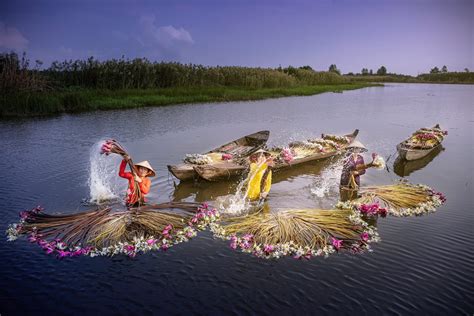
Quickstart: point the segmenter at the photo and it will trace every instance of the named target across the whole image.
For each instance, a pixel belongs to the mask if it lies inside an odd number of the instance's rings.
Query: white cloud
[[[18,29],[11,27],[6,26],[4,23],[0,22],[0,47],[3,48],[17,50],[25,50],[28,44],[28,40],[24,37]]]
[[[148,46],[148,44],[151,44],[151,46],[156,45],[167,47],[171,47],[182,44],[193,44],[194,42],[190,33],[182,27],[176,28],[172,25],[156,27],[155,22],[155,16],[142,16],[140,19],[140,24],[145,35],[148,39],[138,39],[144,46]],[[150,39],[153,40],[153,43],[149,43]]]

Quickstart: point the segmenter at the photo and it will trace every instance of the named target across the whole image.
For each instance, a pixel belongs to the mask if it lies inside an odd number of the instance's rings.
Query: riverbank
[[[403,83],[421,83],[444,84],[474,84],[474,72],[448,72],[446,73],[439,73],[421,74],[415,77],[408,75],[395,74],[379,75],[344,75],[343,77],[348,80],[352,82],[380,82]]]
[[[0,117],[23,117],[52,115],[64,113],[74,113],[87,111],[102,110],[124,109],[155,106],[162,106],[178,104],[260,100],[264,99],[294,96],[306,96],[329,92],[339,93],[344,91],[383,85],[371,83],[349,83],[343,84],[299,86],[284,88],[255,88],[257,89],[238,87],[198,87],[151,89],[129,89],[111,90],[89,89],[66,89],[62,91],[18,93],[2,96],[0,102]]]

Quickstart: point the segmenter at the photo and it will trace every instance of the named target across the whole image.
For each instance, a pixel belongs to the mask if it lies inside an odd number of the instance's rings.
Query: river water
[[[0,313],[4,315],[41,313],[68,314],[243,314],[472,314],[474,310],[474,226],[473,169],[474,85],[386,84],[385,87],[374,87],[340,93],[329,93],[307,97],[293,97],[260,101],[186,105],[78,114],[48,118],[0,121],[0,145],[2,149],[0,193],[0,229],[5,230],[8,224],[18,221],[18,212],[40,204],[51,213],[69,213],[91,208],[83,204],[100,191],[100,187],[90,181],[107,174],[108,195],[121,195],[126,183],[115,175],[119,161],[115,158],[98,162],[94,150],[98,141],[110,137],[120,140],[136,161],[148,159],[157,172],[149,198],[153,203],[172,200],[193,201],[211,201],[220,196],[234,193],[238,180],[221,183],[180,183],[168,174],[166,165],[177,163],[188,153],[203,152],[246,134],[265,129],[271,130],[269,145],[277,145],[318,136],[322,133],[344,134],[360,128],[359,139],[373,152],[381,154],[387,161],[388,170],[369,170],[362,180],[363,185],[392,183],[402,176],[415,183],[424,183],[446,194],[447,202],[435,213],[420,217],[379,219],[377,224],[382,241],[373,247],[373,252],[360,255],[340,254],[304,262],[288,258],[271,262],[231,250],[226,242],[214,238],[207,230],[189,242],[178,245],[165,252],[150,253],[131,259],[123,256],[113,257],[56,259],[46,255],[36,246],[21,240],[14,242],[0,241]],[[287,208],[330,208],[337,200],[340,159],[332,159],[305,165],[275,174],[268,202],[270,209]],[[430,127],[437,123],[450,132],[443,143],[444,150],[414,165],[395,164],[395,145],[420,127]],[[97,163],[104,164],[97,175]]]

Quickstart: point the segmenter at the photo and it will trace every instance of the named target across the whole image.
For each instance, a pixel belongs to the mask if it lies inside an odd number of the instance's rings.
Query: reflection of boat
[[[406,160],[416,160],[426,156],[433,151],[438,148],[441,147],[441,141],[436,144],[435,146],[431,147],[426,147],[424,148],[420,146],[418,147],[413,147],[409,145],[409,142],[412,138],[412,136],[397,145],[397,149],[400,157]],[[441,132],[439,124],[437,124],[431,129],[439,129]]]
[[[201,178],[210,181],[215,181],[225,179],[229,179],[235,176],[241,175],[248,167],[246,163],[238,163],[230,161],[226,161],[210,165],[196,165],[194,168]],[[322,151],[324,152],[314,150],[314,152],[301,157],[296,157],[289,162],[280,161],[276,161],[273,170],[283,170],[293,166],[308,162],[331,157],[342,153],[348,145],[350,143],[355,139],[359,131],[355,130],[353,133],[344,135],[348,140],[347,144],[341,145],[338,149],[334,149],[329,151]],[[272,155],[276,155],[273,152]]]
[[[213,201],[218,197],[227,195],[231,192],[234,192],[237,185],[236,181],[223,181],[216,183],[205,181],[182,181],[175,186],[172,197],[173,201],[184,201],[189,200],[201,202],[209,201]]]
[[[205,154],[216,153],[220,153],[231,154],[233,158],[240,158],[245,157],[264,146],[269,138],[269,131],[261,131],[243,137],[221,146],[205,153]],[[168,165],[168,170],[177,178],[181,180],[189,180],[197,177],[197,174],[193,168],[196,164],[187,163],[183,163],[178,165]]]
[[[394,172],[398,175],[402,177],[409,176],[413,172],[421,169],[428,165],[439,153],[445,149],[441,146],[438,146],[433,150],[426,156],[416,160],[410,161],[406,160],[399,155],[394,162]]]

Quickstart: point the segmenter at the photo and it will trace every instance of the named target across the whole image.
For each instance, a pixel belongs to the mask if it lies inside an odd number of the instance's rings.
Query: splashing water
[[[100,204],[107,201],[116,200],[120,199],[120,192],[124,192],[125,188],[120,188],[119,182],[117,180],[117,173],[120,158],[116,155],[105,156],[100,154],[100,148],[104,141],[103,139],[92,146],[90,153],[90,171],[88,183],[90,191],[90,198],[88,202],[92,204]]]
[[[252,181],[257,174],[255,173],[249,173],[247,177],[242,180],[237,187],[235,194],[225,196],[216,200],[216,206],[220,213],[228,215],[235,216],[241,215],[247,213],[251,207],[254,203],[250,202],[247,198],[249,188],[245,186]],[[263,162],[262,162],[257,166],[260,167]]]
[[[312,195],[316,196],[318,198],[322,198],[327,197],[334,194],[338,195],[339,183],[340,175],[342,171],[342,160],[340,162],[328,168],[324,169],[324,171],[317,177],[315,181],[311,186],[310,190]]]

